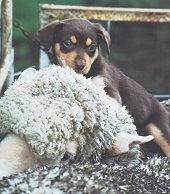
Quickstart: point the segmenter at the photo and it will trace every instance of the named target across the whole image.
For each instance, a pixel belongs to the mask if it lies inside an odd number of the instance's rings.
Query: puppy
[[[170,138],[169,117],[166,111],[157,100],[140,85],[130,78],[125,75],[116,67],[107,63],[105,59],[99,54],[99,47],[102,42],[104,42],[106,46],[106,50],[109,55],[110,51],[110,46],[111,42],[110,37],[106,30],[98,23],[91,23],[90,21],[83,19],[67,19],[59,22],[54,22],[39,30],[38,34],[38,38],[43,46],[49,51],[49,56],[51,63],[56,64],[62,63],[64,66],[68,66],[74,69],[78,73],[82,74],[88,78],[90,77],[94,78],[98,76],[102,77],[106,85],[105,90],[108,95],[112,98],[114,98],[121,104],[126,106],[129,112],[134,117],[134,122],[138,130],[139,135],[150,134],[154,136],[154,141],[161,149],[166,156],[170,157]],[[155,148],[152,144],[150,149],[154,150]]]

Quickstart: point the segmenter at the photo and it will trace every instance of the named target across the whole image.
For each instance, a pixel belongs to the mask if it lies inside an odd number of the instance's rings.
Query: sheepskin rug
[[[87,79],[83,76],[76,73],[71,69],[54,66],[50,66],[49,68],[38,71],[32,68],[25,70],[18,79],[6,92],[0,101],[0,133],[13,133],[24,139],[30,147],[38,160],[42,160],[46,159],[50,161],[62,158],[66,150],[66,147],[68,143],[76,140],[79,146],[79,153],[85,158],[93,158],[94,160],[98,160],[103,152],[111,149],[118,133],[132,134],[136,134],[136,129],[133,123],[133,120],[124,108],[115,101],[113,105],[103,90],[103,86],[98,87],[93,83],[91,79]]]

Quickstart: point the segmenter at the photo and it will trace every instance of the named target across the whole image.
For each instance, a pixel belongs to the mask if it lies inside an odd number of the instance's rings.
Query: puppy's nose
[[[83,59],[76,59],[75,61],[75,65],[76,69],[81,70],[85,67],[85,60]]]

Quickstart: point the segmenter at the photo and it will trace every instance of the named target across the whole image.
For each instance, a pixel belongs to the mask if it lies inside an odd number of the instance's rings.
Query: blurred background
[[[135,23],[111,22],[111,34],[112,44],[111,53],[109,60],[121,69],[124,73],[137,81],[153,94],[170,94],[170,24],[163,24]],[[90,6],[113,7],[143,8],[159,8],[166,9],[170,8],[170,0],[105,0],[33,0],[18,0],[13,2],[13,12],[14,18],[18,20],[24,27],[34,35],[35,35],[39,27],[39,5],[44,3],[62,5]],[[13,45],[15,49],[15,72],[19,71],[24,68],[32,66],[38,66],[39,49],[28,40],[23,35],[18,29],[14,28],[13,31]]]

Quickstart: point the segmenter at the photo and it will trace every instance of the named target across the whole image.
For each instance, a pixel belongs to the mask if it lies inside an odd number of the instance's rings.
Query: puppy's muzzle
[[[84,59],[76,59],[75,62],[75,66],[76,70],[80,71],[83,70],[84,66],[85,68],[85,64],[86,64]]]

